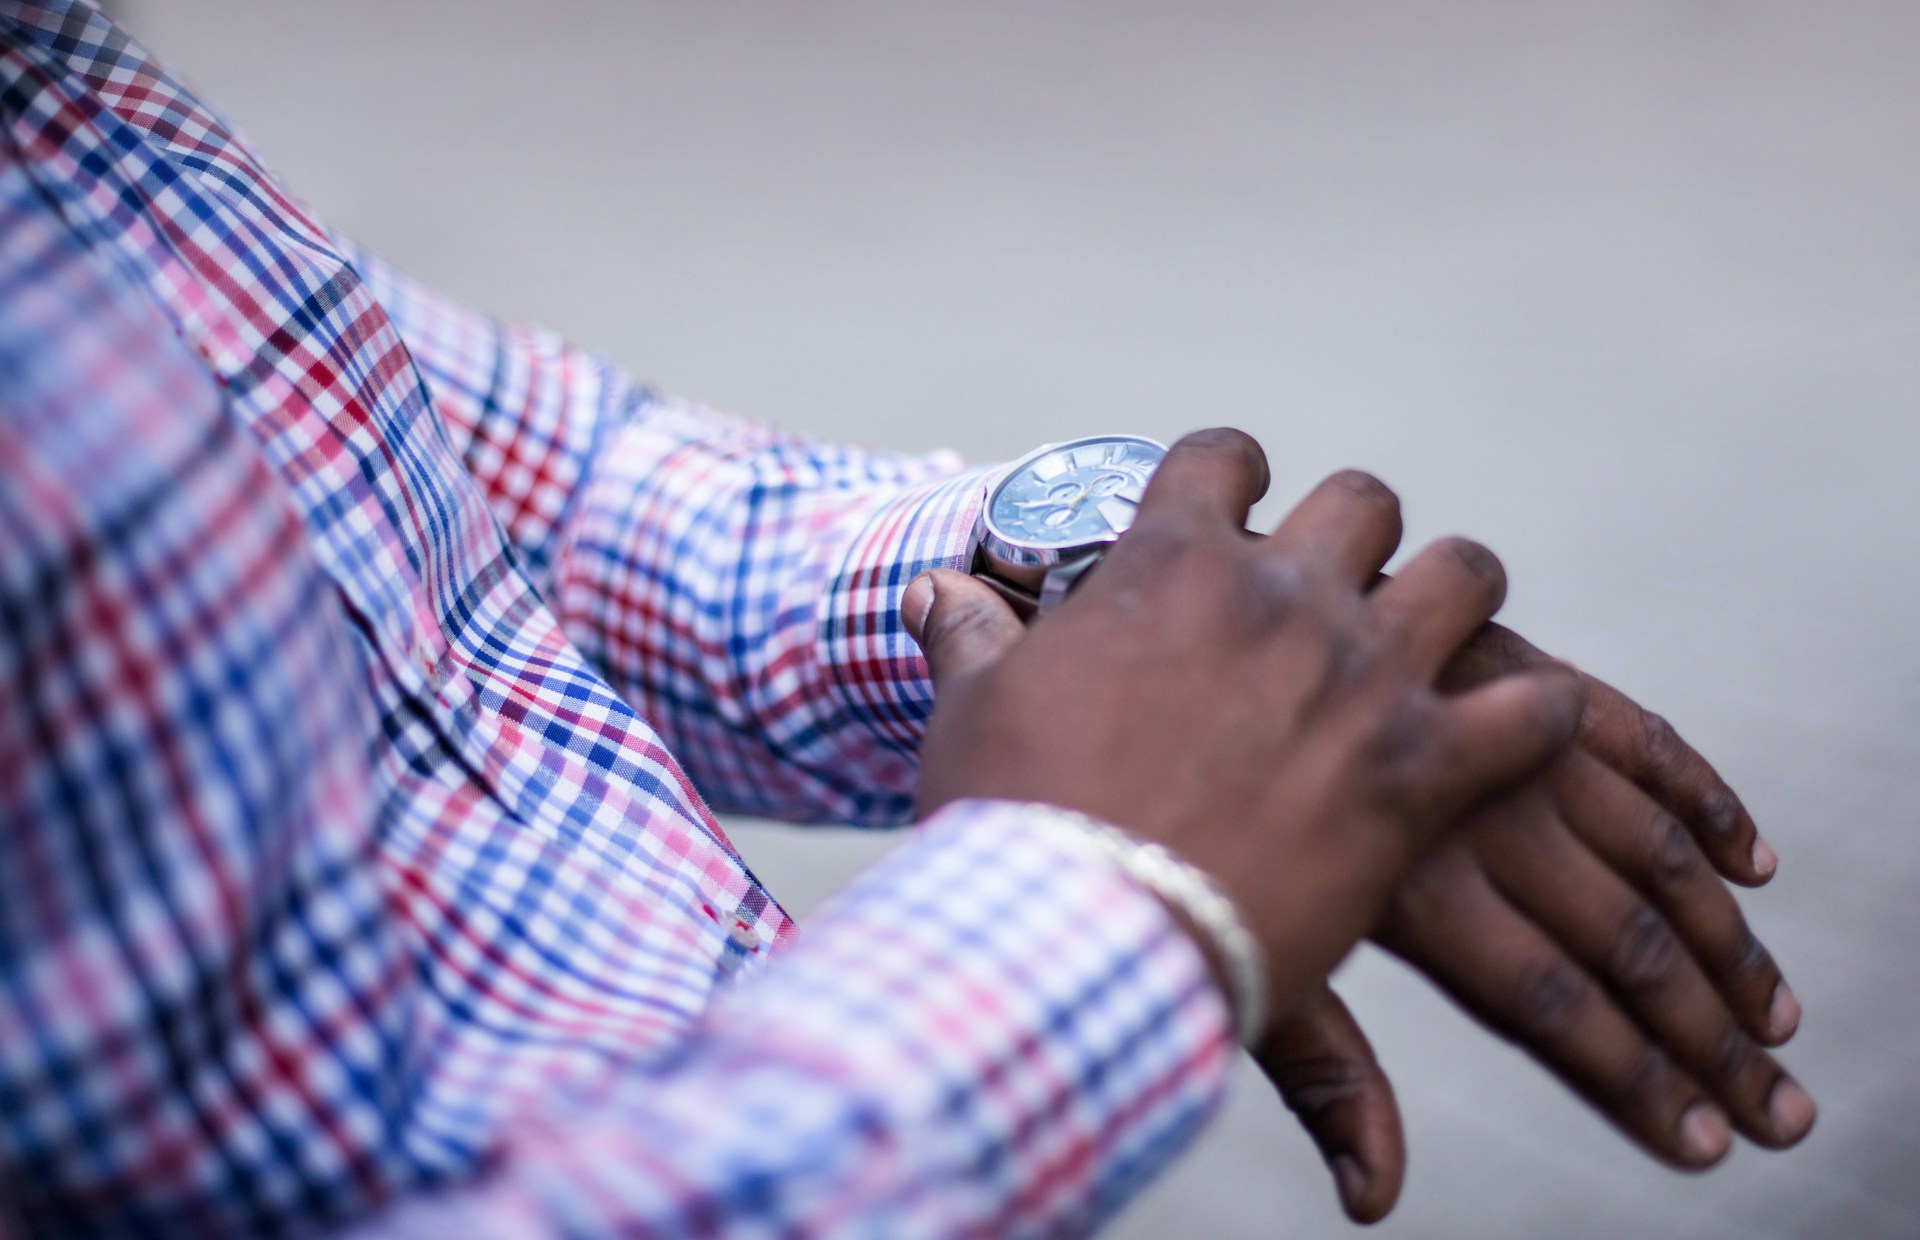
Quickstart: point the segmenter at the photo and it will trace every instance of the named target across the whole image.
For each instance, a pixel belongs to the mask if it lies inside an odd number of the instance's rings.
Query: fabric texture
[[[457,307],[329,233],[214,114],[88,5],[0,2],[0,684],[0,1229],[24,1235],[271,1236],[352,1227],[406,1235],[1072,1235],[1090,1230],[1172,1158],[1217,1103],[1229,1054],[1224,1011],[1197,954],[1153,899],[1003,804],[964,802],[927,822],[799,935],[728,841],[711,808],[878,826],[904,822],[932,686],[897,613],[908,580],[961,558],[981,487],[953,461],[827,447],[655,395],[597,356]]]

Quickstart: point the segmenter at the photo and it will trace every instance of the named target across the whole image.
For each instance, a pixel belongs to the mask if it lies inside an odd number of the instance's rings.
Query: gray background
[[[1806,1003],[1804,1028],[1785,1056],[1824,1105],[1814,1137],[1786,1156],[1741,1148],[1721,1171],[1689,1179],[1658,1168],[1398,966],[1364,951],[1340,978],[1402,1090],[1413,1154],[1405,1198],[1384,1234],[1452,1237],[1920,1236],[1920,993],[1911,954],[1920,934],[1920,651],[1914,646],[1920,335],[1920,4],[1858,2],[1095,4],[431,4],[148,1],[120,6],[132,28],[258,138],[272,163],[335,225],[488,310],[546,321],[681,393],[827,435],[899,447],[953,446],[986,460],[1075,433],[1239,423],[1269,445],[1281,498],[1346,463],[1374,468],[1403,493],[1412,543],[1457,530],[1486,539],[1510,566],[1514,624],[1669,713],[1742,788],[1784,860],[1778,882],[1745,902]],[[1349,1235],[1309,1146],[1251,1076],[1218,1126],[1115,1230],[1131,1238]],[[777,892],[803,913],[884,841],[743,825],[739,836]]]

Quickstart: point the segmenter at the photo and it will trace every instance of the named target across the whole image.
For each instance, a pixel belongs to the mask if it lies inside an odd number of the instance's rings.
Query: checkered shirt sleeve
[[[841,895],[776,966],[719,999],[668,1072],[608,1076],[524,1119],[510,1164],[469,1192],[405,1206],[369,1229],[369,1236],[511,1238],[545,1234],[557,1219],[566,1235],[850,1237],[1056,1237],[1089,1235],[1188,1142],[1216,1107],[1230,1047],[1225,1011],[1192,946],[1156,902],[1072,841],[1048,834],[1007,803],[969,802],[950,807]]]
[[[925,663],[898,618],[906,583],[929,567],[961,568],[983,491],[980,472],[963,472],[953,455],[914,456],[821,444],[762,424],[658,396],[603,358],[537,327],[497,323],[425,287],[364,250],[349,248],[354,264],[405,340],[452,441],[568,635],[668,741],[708,800],[722,809],[798,821],[891,826],[909,816],[918,740],[933,700]]]
[[[638,393],[609,366],[465,314],[341,246],[210,110],[88,4],[0,0],[0,779],[0,1236],[271,1237],[347,1231],[405,1236],[920,1236],[1084,1234],[1154,1176],[1217,1104],[1230,1051],[1224,1007],[1197,952],[1154,899],[1007,803],[966,802],[936,814],[801,934],[744,864],[701,794],[802,817],[898,818],[928,688],[892,612],[917,568],[958,555],[973,499],[950,465],[831,449]],[[466,347],[531,377],[465,407],[458,360]]]

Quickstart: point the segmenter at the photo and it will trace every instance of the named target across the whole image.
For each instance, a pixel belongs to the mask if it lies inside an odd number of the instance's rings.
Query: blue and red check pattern
[[[1228,1056],[1224,1012],[1197,955],[1150,897],[1002,803],[962,803],[926,824],[798,936],[728,843],[709,805],[812,821],[902,822],[932,690],[896,610],[908,579],[961,556],[979,487],[952,462],[830,448],[654,396],[599,358],[455,307],[326,232],[194,96],[86,5],[0,2],[0,780],[0,1230],[24,1234],[269,1236],[349,1226],[405,1235],[1047,1235],[1087,1231],[1174,1155],[1217,1101]]]

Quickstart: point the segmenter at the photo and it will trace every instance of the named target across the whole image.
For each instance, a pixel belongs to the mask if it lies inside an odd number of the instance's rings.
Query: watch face
[[[1167,450],[1152,439],[1128,436],[1102,436],[1051,446],[1014,465],[989,496],[986,514],[990,528],[1006,541],[1035,549],[1057,549],[1108,543],[1130,527],[1149,477]]]

